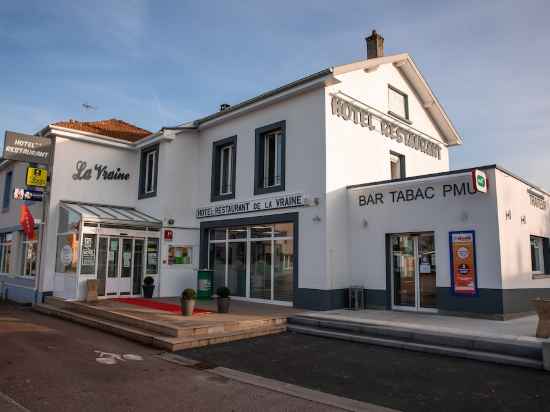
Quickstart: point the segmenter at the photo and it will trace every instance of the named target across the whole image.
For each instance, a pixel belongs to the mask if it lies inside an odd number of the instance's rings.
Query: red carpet
[[[181,309],[180,305],[174,304],[165,303],[156,301],[152,299],[136,298],[115,298],[111,300],[113,300],[133,305],[140,306],[152,309],[156,309],[181,314]],[[195,308],[193,314],[207,314],[212,312],[206,310]]]

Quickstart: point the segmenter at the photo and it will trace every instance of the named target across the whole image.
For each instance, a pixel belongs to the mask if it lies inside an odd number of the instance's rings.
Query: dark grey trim
[[[285,190],[286,160],[286,121],[284,120],[255,129],[255,155],[254,178],[254,195],[259,195],[283,191]],[[281,181],[280,185],[268,188],[263,188],[264,174],[264,147],[263,136],[268,133],[280,129],[282,134],[282,160],[281,175],[280,177]]]
[[[392,305],[391,303],[392,299],[392,277],[391,268],[392,264],[391,259],[392,255],[391,246],[391,234],[386,234],[385,237],[386,261],[386,280],[385,301],[386,299],[385,305],[386,309],[391,309]]]
[[[160,153],[159,147],[160,147],[159,143],[158,143],[142,148],[140,153],[139,184],[138,199],[142,199],[154,197],[157,195],[158,179],[159,151]],[[152,151],[156,151],[156,158],[154,174],[155,179],[154,186],[154,191],[151,193],[145,193],[145,157],[147,153]]]
[[[234,105],[225,110],[217,112],[197,120],[194,122],[194,126],[198,126],[209,121],[226,115],[240,109],[281,93],[296,87],[332,74],[333,71],[331,67],[318,72],[307,76],[272,90],[268,91],[257,96]]]
[[[480,314],[503,314],[503,306],[502,289],[490,289],[478,288],[478,296],[474,297],[468,296],[458,296],[454,294],[452,288],[448,287],[437,287],[437,309],[448,312],[458,312]]]
[[[548,238],[543,238],[543,248],[544,268],[544,273],[546,274],[550,274],[550,239]]]
[[[295,294],[294,307],[311,310],[329,310],[346,308],[348,304],[348,289],[337,289],[325,290],[317,289],[301,288],[296,290]]]
[[[399,153],[394,151],[390,151],[390,155],[393,155],[399,158],[400,164],[400,171],[401,179],[406,178],[406,164],[405,155]]]
[[[352,185],[345,187],[348,189],[373,186],[402,181],[411,181],[424,179],[434,177],[446,176],[470,172],[474,170],[485,170],[496,169],[509,176],[533,188],[550,197],[550,193],[536,185],[533,184],[519,176],[496,164],[491,165],[485,165],[481,166],[436,173],[412,176],[396,180],[385,180]]]
[[[502,289],[503,314],[523,313],[535,311],[532,300],[536,298],[550,298],[550,288],[526,288],[522,289]]]
[[[204,221],[200,223],[200,245],[199,268],[206,268],[208,264],[208,230],[215,228],[221,228],[259,224],[288,223],[293,223],[293,240],[294,256],[293,260],[294,274],[293,282],[294,296],[293,302],[296,307],[299,281],[299,213],[289,213],[261,216],[253,217],[211,221]]]
[[[380,309],[390,309],[388,303],[390,303],[388,296],[388,289],[384,290],[370,289],[365,289],[365,300],[367,308]]]
[[[229,137],[213,142],[212,147],[212,159],[211,182],[211,190],[210,201],[212,202],[231,199],[235,199],[236,179],[236,167],[237,135]],[[232,161],[231,192],[230,194],[223,195],[219,194],[220,190],[219,184],[221,171],[220,168],[220,155],[221,149],[232,144],[234,148],[231,161]]]
[[[388,114],[395,117],[400,120],[405,122],[409,124],[413,124],[410,120],[409,106],[409,102],[408,95],[390,84],[388,84],[388,102],[389,100],[389,90],[391,90],[401,95],[405,98],[405,117],[403,117],[391,111],[388,111]]]

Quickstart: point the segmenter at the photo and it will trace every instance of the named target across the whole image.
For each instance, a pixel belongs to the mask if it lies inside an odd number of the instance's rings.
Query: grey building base
[[[339,289],[327,290],[303,288],[297,288],[294,299],[294,307],[298,308],[323,311],[327,310],[347,308],[348,304],[348,289]]]
[[[0,300],[9,300],[17,303],[28,304],[36,303],[41,301],[41,293],[35,289],[35,280],[31,278],[16,277],[4,275],[0,275]]]

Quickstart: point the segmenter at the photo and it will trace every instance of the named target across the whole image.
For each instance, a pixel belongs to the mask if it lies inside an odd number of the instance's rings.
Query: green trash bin
[[[207,269],[200,269],[197,276],[198,280],[197,293],[197,299],[202,300],[211,299],[214,293],[213,288],[213,270]]]

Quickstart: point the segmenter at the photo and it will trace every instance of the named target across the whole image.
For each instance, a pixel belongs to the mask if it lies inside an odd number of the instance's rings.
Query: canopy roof
[[[116,206],[100,204],[68,201],[61,201],[61,206],[80,215],[84,221],[91,221],[100,223],[117,224],[124,226],[130,225],[135,226],[161,227],[163,222],[139,211],[131,207]]]

